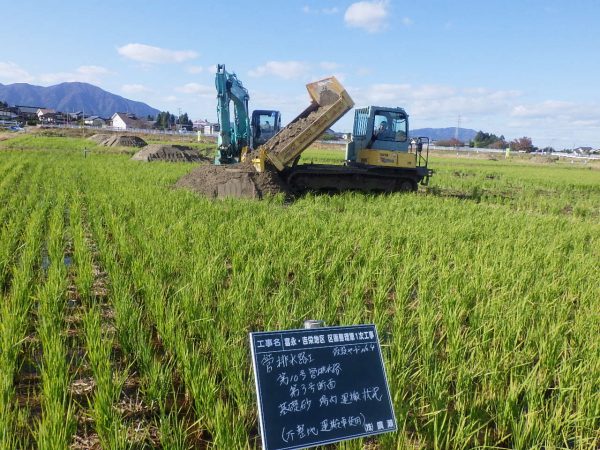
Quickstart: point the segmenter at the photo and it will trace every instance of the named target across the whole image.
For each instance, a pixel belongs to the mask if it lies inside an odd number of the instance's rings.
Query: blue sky
[[[193,1],[61,1],[43,2],[3,2],[0,12],[2,27],[2,49],[0,53],[0,84],[23,82],[47,86],[66,81],[86,81],[120,95],[177,113],[180,108],[194,118],[217,119],[213,69],[219,62],[238,75],[250,92],[252,109],[281,109],[284,123],[292,119],[309,104],[305,83],[336,74],[358,105],[403,106],[411,116],[411,128],[456,126],[459,115],[461,126],[509,137],[532,136],[535,145],[561,148],[588,145],[600,148],[600,2],[596,0],[523,0],[519,1],[423,0],[416,2],[394,0],[350,1],[333,0]],[[333,129],[350,131],[352,113],[348,113]]]

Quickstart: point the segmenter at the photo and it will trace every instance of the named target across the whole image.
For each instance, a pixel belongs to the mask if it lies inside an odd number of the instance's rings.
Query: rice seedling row
[[[370,440],[341,443],[338,448],[596,448],[600,441],[600,344],[593,337],[600,327],[599,291],[594,268],[600,260],[600,229],[597,223],[600,180],[596,171],[558,167],[539,169],[502,162],[465,163],[440,159],[440,175],[429,191],[413,195],[367,196],[359,194],[307,196],[290,205],[277,198],[261,202],[232,200],[213,202],[169,186],[190,167],[182,164],[136,164],[119,155],[94,154],[87,158],[65,150],[0,154],[0,166],[7,161],[31,166],[8,199],[26,196],[29,177],[41,166],[62,173],[62,180],[44,184],[43,191],[68,210],[62,224],[54,208],[35,220],[48,222],[48,254],[59,254],[59,229],[68,230],[63,247],[72,248],[72,265],[50,266],[43,276],[30,275],[29,290],[35,287],[46,322],[84,328],[80,335],[87,354],[65,373],[59,357],[73,342],[39,323],[38,332],[43,352],[41,397],[42,416],[32,433],[33,441],[73,445],[80,431],[51,432],[57,411],[93,417],[89,425],[105,448],[168,447],[260,448],[247,337],[249,331],[296,328],[307,318],[323,319],[328,324],[375,323],[380,333],[399,431]],[[28,235],[6,245],[24,245],[17,259],[10,259],[3,314],[7,315],[16,280],[13,274],[35,235]],[[1,415],[9,444],[22,440],[17,408],[11,406]],[[73,285],[84,322],[75,326],[54,298],[70,298]],[[88,406],[71,392],[76,371],[94,379]],[[2,384],[12,406],[15,400],[13,378]],[[3,338],[27,333],[2,327]],[[71,395],[60,401],[66,379]],[[39,212],[30,215],[10,223],[30,222]],[[44,378],[51,363],[56,378]],[[1,362],[16,374],[17,363]],[[124,405],[137,404],[138,416]],[[132,433],[134,423],[144,436]],[[97,296],[100,277],[104,293]]]

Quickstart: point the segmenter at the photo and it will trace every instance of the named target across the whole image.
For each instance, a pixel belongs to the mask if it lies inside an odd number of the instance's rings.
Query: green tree
[[[504,148],[507,144],[503,135],[499,137],[494,134],[479,131],[473,139],[471,145],[472,146],[478,148]]]
[[[160,112],[156,118],[155,127],[159,129],[170,129],[171,127],[175,122],[175,116],[170,113],[171,112],[166,111],[164,112]]]

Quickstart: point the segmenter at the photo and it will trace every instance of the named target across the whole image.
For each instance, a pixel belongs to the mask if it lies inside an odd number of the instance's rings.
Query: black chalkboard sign
[[[351,326],[250,333],[250,338],[263,446],[265,450],[297,449],[393,431],[397,428],[376,330],[374,325]]]

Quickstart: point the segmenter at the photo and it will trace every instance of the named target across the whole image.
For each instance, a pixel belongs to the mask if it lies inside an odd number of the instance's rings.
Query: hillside
[[[428,128],[414,129],[410,131],[410,137],[429,137],[430,140],[442,140],[451,139],[456,136],[456,127],[450,127],[446,128]],[[467,142],[473,139],[477,133],[477,131],[472,129],[458,128],[458,139],[464,142]]]
[[[134,113],[139,117],[156,116],[160,111],[144,103],[127,99],[111,93],[91,84],[78,82],[66,82],[57,85],[46,87],[32,85],[24,83],[18,83],[7,85],[0,84],[0,100],[12,105],[35,106],[54,109],[58,111],[67,112],[84,111],[86,115],[98,115],[104,117],[109,117],[116,112],[127,112]]]

